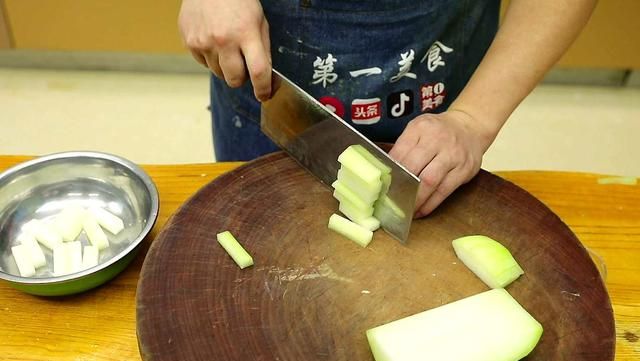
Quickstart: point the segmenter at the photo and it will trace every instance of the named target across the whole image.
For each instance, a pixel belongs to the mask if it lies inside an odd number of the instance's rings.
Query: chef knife
[[[291,156],[302,166],[328,187],[336,180],[339,167],[338,156],[350,145],[358,144],[362,146],[378,159],[391,168],[392,181],[385,202],[380,202],[383,209],[378,213],[382,228],[399,241],[406,243],[409,234],[419,183],[419,179],[390,157],[375,144],[370,141],[350,125],[276,70],[273,70],[273,91],[271,99],[262,103],[261,116],[261,130]]]

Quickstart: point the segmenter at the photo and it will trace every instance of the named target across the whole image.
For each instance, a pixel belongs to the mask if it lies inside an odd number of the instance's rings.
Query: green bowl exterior
[[[81,278],[59,283],[41,284],[27,284],[8,281],[11,286],[19,290],[33,295],[42,296],[65,296],[80,293],[92,289],[105,283],[113,278],[123,271],[133,260],[138,252],[139,247],[137,247],[119,260],[108,267],[96,272]]]

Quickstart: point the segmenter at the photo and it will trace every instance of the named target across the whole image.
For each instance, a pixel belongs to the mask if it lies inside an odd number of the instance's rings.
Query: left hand
[[[451,110],[438,114],[423,114],[411,121],[396,142],[389,155],[402,164],[411,172],[420,178],[421,182],[417,197],[414,217],[419,218],[425,216],[434,210],[448,196],[461,185],[472,179],[479,171],[483,155],[493,140],[493,136],[475,119],[466,113],[458,110]]]

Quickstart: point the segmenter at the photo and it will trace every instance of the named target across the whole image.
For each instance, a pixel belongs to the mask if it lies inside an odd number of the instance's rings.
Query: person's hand
[[[225,80],[230,87],[239,87],[250,77],[257,100],[265,100],[269,98],[271,93],[271,65],[270,44],[268,24],[259,1],[255,0],[183,0],[179,17],[179,26],[185,43],[197,61],[208,68],[218,77]]]
[[[448,196],[461,185],[472,179],[479,171],[484,153],[492,142],[493,138],[487,130],[483,129],[480,123],[464,112],[452,110],[439,114],[424,114],[417,117],[408,124],[389,154],[393,158],[402,164],[411,172],[420,178],[421,182],[418,192],[414,217],[419,218],[429,214]]]

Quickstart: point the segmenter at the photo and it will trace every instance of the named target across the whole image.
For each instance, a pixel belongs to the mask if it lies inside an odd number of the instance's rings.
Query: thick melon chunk
[[[524,273],[523,269],[520,267],[507,248],[498,242],[488,237],[479,235],[463,237],[456,239],[452,242],[455,252],[459,259],[477,276],[491,288],[503,288],[515,280]]]
[[[542,325],[537,321],[504,289],[495,289],[426,311],[368,330],[366,333],[375,361],[516,361],[522,359],[532,351],[538,342],[543,332]]]

